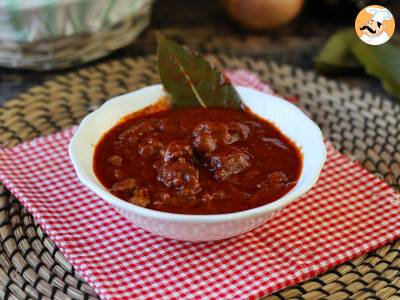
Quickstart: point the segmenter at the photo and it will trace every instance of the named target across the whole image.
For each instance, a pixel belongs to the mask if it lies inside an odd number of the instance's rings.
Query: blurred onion
[[[281,26],[290,22],[299,14],[303,6],[303,0],[222,0],[223,4],[230,17],[246,28],[258,31],[272,29]]]

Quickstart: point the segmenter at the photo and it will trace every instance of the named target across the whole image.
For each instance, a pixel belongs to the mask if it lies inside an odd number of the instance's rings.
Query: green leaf
[[[206,60],[198,54],[192,52],[169,39],[160,33],[157,33],[158,49],[158,65],[160,78],[164,87],[170,95],[173,105],[177,107],[199,106],[206,107],[220,107],[241,109],[241,99],[229,80],[217,69]]]
[[[366,72],[371,75],[380,79],[385,89],[390,93],[400,98],[400,48],[387,43],[379,46],[371,46],[360,41],[353,44],[351,50],[356,59],[364,66]]]
[[[324,46],[315,60],[317,70],[322,73],[326,74],[335,73],[348,69],[360,68],[360,64],[353,56],[351,52],[351,47],[354,42],[358,39],[355,33],[353,28],[347,28],[349,29],[342,30],[333,35],[327,42]]]
[[[338,32],[331,37],[325,45],[315,60],[316,66],[318,71],[325,74],[334,73],[340,71],[350,70],[361,67],[370,75],[376,77],[381,80],[383,86],[387,92],[400,98],[400,46],[395,46],[396,42],[400,44],[400,41],[397,36],[393,36],[390,42],[379,46],[370,45],[366,44],[357,38],[353,28],[349,28]]]

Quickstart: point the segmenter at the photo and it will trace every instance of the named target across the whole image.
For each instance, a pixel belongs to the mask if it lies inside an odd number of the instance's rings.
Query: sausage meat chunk
[[[275,171],[267,175],[266,179],[257,185],[257,187],[265,192],[268,192],[273,193],[283,188],[288,184],[289,184],[289,180],[287,176],[284,172],[279,171]]]
[[[164,147],[164,146],[161,142],[154,138],[146,138],[144,141],[139,144],[138,148],[138,152],[144,159],[148,159],[154,156],[155,155],[160,154],[160,152]]]
[[[158,174],[157,179],[161,182],[168,187],[173,187],[178,190],[181,194],[186,195],[192,195],[196,194],[201,191],[199,180],[199,171],[191,164],[183,159],[181,159],[175,162],[165,163],[158,169]]]
[[[231,122],[227,124],[229,136],[229,140],[228,144],[230,144],[243,140],[247,139],[250,132],[250,128],[246,125],[239,122]]]
[[[111,165],[115,167],[119,167],[122,166],[123,162],[123,158],[120,156],[118,155],[114,155],[112,156],[107,159],[107,162]]]
[[[135,179],[133,178],[129,178],[122,180],[115,183],[114,184],[111,189],[111,192],[126,192],[135,190],[137,187],[137,183]]]
[[[217,147],[217,138],[212,135],[211,133],[204,131],[199,131],[201,132],[194,133],[193,146],[197,151],[201,153],[205,153],[214,151]]]
[[[127,201],[131,203],[142,207],[146,207],[150,202],[150,192],[148,188],[139,188],[132,197],[130,197]]]
[[[248,137],[250,130],[248,126],[239,122],[229,122],[227,125],[222,122],[210,121],[206,121],[202,122],[195,127],[193,131],[193,147],[201,153],[205,153],[214,151],[219,145],[233,144],[234,143],[245,139]]]
[[[183,159],[191,160],[193,155],[193,152],[190,144],[186,141],[174,141],[168,145],[164,151],[162,151],[163,159],[166,162],[177,160],[180,158],[185,158]]]
[[[230,176],[234,174],[238,174],[242,172],[247,169],[250,165],[250,156],[243,150],[234,146],[226,145],[227,146],[220,147],[210,155],[209,160],[209,167],[213,174],[215,179],[220,181],[226,179]]]
[[[158,129],[160,122],[158,119],[146,119],[137,122],[125,130],[119,135],[119,139],[121,140],[125,140],[131,142],[137,142],[141,136],[142,136],[157,129]]]

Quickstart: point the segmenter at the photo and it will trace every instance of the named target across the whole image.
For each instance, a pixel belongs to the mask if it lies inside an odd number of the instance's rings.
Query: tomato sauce
[[[94,156],[94,171],[100,182],[116,196],[133,204],[160,211],[183,214],[217,214],[237,212],[257,207],[275,201],[290,191],[296,184],[300,175],[302,164],[302,157],[298,148],[272,124],[247,111],[219,108],[201,108],[159,109],[156,105],[125,118],[103,136],[96,146]]]

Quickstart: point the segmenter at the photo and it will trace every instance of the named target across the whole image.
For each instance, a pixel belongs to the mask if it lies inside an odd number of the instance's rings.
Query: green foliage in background
[[[353,28],[349,28],[338,32],[331,37],[324,46],[315,60],[317,70],[321,73],[326,74],[330,74],[359,68],[363,68],[366,73],[379,79],[382,83],[386,91],[400,99],[400,47],[389,43],[377,46],[365,44],[357,36]]]

